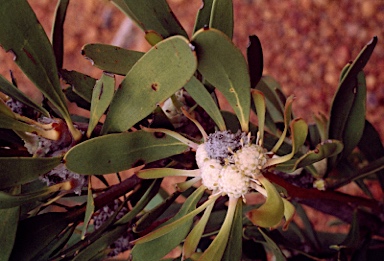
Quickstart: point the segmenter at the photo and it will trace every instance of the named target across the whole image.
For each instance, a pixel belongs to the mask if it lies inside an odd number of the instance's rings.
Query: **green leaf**
[[[274,260],[279,261],[285,261],[286,259],[282,252],[278,246],[262,229],[258,228],[258,229],[264,238],[266,242],[265,243],[266,246],[271,250],[274,255],[276,259]]]
[[[194,77],[192,77],[190,81],[184,86],[185,89],[191,96],[196,102],[198,104],[202,107],[213,120],[221,131],[227,130],[226,129],[225,123],[220,111],[217,106],[215,102],[210,94],[206,89],[202,83]]]
[[[16,232],[18,227],[20,211],[20,207],[14,207],[7,209],[0,209],[0,238],[2,239],[0,255],[0,260],[9,260],[14,244],[16,236]],[[11,195],[14,195],[20,193],[20,186],[15,186],[10,192]]]
[[[0,189],[1,189],[29,182],[35,179],[41,175],[46,173],[61,163],[62,157],[42,158],[20,157],[0,157],[0,164],[1,168],[0,179]]]
[[[244,132],[248,132],[248,128],[250,109],[250,82],[247,64],[241,52],[231,41],[225,34],[215,29],[202,29],[194,34],[192,41],[196,48],[196,52],[198,59],[198,69],[208,82],[215,86],[225,97],[235,112],[239,120],[241,127]]]
[[[159,34],[155,31],[149,30],[151,31],[146,31],[145,34],[145,38],[149,44],[153,46],[160,42],[160,41],[164,40],[164,37]]]
[[[327,140],[317,145],[315,149],[307,152],[299,158],[290,160],[280,164],[276,166],[276,169],[281,171],[290,173],[296,170],[296,169],[308,166],[323,159],[336,155],[341,152],[343,148],[343,144],[341,142],[334,140]]]
[[[264,138],[265,115],[266,113],[266,104],[265,97],[262,92],[261,92],[257,90],[252,90],[251,92],[255,107],[258,120],[258,136],[261,142],[261,144],[263,144]]]
[[[161,183],[162,183],[162,179],[157,179],[152,182],[152,183],[148,189],[145,193],[131,210],[116,222],[117,225],[126,224],[130,222],[145,208],[156,195],[159,195],[159,191]]]
[[[380,138],[380,136],[376,129],[373,127],[371,123],[366,120],[365,125],[364,131],[359,143],[358,146],[360,150],[365,156],[368,161],[371,162],[379,158],[384,156],[384,148]],[[384,171],[380,171],[376,173],[378,179],[381,185],[382,190],[384,191]]]
[[[230,232],[229,237],[225,251],[223,255],[223,260],[241,260],[242,254],[242,246],[243,224],[243,203],[241,198],[239,199],[238,199]]]
[[[48,111],[41,106],[32,101],[31,99],[18,89],[18,88],[8,81],[1,75],[0,76],[0,91],[13,98],[32,108],[37,111],[42,113],[43,115],[48,117],[49,115]]]
[[[91,135],[93,130],[98,123],[100,118],[104,114],[108,107],[112,99],[114,92],[115,80],[114,76],[109,74],[103,73],[102,77],[97,81],[93,91],[91,104],[90,113],[89,123],[86,135],[87,135],[88,139]]]
[[[119,5],[125,10],[127,15],[133,14],[135,16],[133,18],[144,31],[148,31],[152,30],[157,32],[165,38],[175,35],[180,35],[185,37],[189,37],[167,4],[166,0],[144,0],[140,1],[130,0],[124,0],[125,5]],[[113,1],[117,3],[121,3],[123,1]]]
[[[292,105],[294,98],[295,97],[291,96],[287,99],[285,106],[284,113],[284,129],[278,141],[272,150],[274,152],[276,152],[279,148],[286,137],[287,133],[292,117]],[[292,136],[294,136],[293,133]],[[293,138],[292,140],[294,140]]]
[[[60,74],[63,79],[66,83],[71,85],[74,92],[86,101],[90,103],[92,98],[93,89],[96,83],[96,79],[93,78],[89,76],[76,71],[68,71],[64,69],[60,71]]]
[[[118,134],[111,134],[91,139],[79,144],[68,151],[64,158],[67,168],[74,172],[87,175],[104,174],[113,173],[132,168],[138,164],[145,164],[160,159],[181,153],[187,149],[187,146],[173,138],[166,135],[159,137],[155,134],[142,131],[137,131]]]
[[[289,201],[284,198],[282,198],[284,206],[284,213],[285,223],[283,227],[284,232],[285,231],[287,230],[289,225],[293,219],[295,212],[295,207]]]
[[[197,14],[195,23],[193,31],[194,33],[200,29],[209,26],[211,13],[212,9],[212,5],[214,0],[204,0],[202,5]]]
[[[272,117],[273,122],[283,122],[284,120],[284,105],[280,99],[277,93],[277,89],[278,90],[281,88],[277,81],[272,78],[273,77],[267,76],[263,76],[259,82],[256,86],[256,89],[259,90],[265,95],[266,99],[267,110],[268,114]]]
[[[166,39],[150,49],[132,68],[124,79],[116,93],[110,105],[109,111],[103,127],[103,133],[118,132],[126,131],[139,121],[151,113],[159,103],[165,100],[182,87],[190,80],[196,69],[197,65],[196,57],[191,49],[188,40],[181,36],[175,36]]]
[[[308,126],[304,120],[299,118],[293,120],[290,125],[291,133],[292,146],[292,150],[290,153],[283,156],[278,157],[269,159],[266,164],[265,167],[281,164],[288,161],[289,160],[295,155],[304,143],[306,139],[308,132]]]
[[[90,102],[87,101],[81,97],[76,93],[74,91],[72,88],[73,87],[69,87],[63,90],[63,91],[69,101],[75,103],[79,107],[89,111],[91,106]]]
[[[138,233],[142,232],[146,229],[160,216],[173,204],[177,197],[180,196],[181,192],[179,191],[175,191],[175,192],[166,198],[165,197],[164,201],[159,204],[158,204],[153,208],[148,211],[136,222],[134,227],[133,228],[133,232]]]
[[[315,229],[314,228],[312,223],[301,204],[295,203],[294,202],[297,213],[298,217],[299,216],[304,227],[301,231],[306,234],[305,235],[305,236],[311,245],[316,249],[321,249],[321,246],[320,241],[318,237],[319,236]]]
[[[221,260],[228,243],[229,237],[231,230],[237,206],[237,202],[242,200],[241,199],[229,198],[229,202],[228,209],[225,219],[219,232],[215,238],[209,246],[204,252],[198,260],[202,261]]]
[[[185,216],[189,213],[195,212],[197,202],[199,201],[204,191],[204,187],[200,187],[191,195],[187,198],[179,212],[172,218],[165,223],[164,223],[162,227],[152,232],[146,236],[138,240],[132,251],[133,260],[157,261],[163,257],[179,244],[186,236],[190,230],[193,220],[193,218],[197,213],[189,217]],[[177,222],[174,226],[174,222]],[[159,232],[163,232],[160,235]]]
[[[329,247],[333,248],[340,250],[342,248],[356,248],[360,245],[363,233],[361,233],[358,215],[358,210],[354,210],[353,217],[349,231],[345,239],[339,245],[335,246],[331,246]]]
[[[67,9],[69,2],[69,0],[59,0],[56,7],[55,16],[55,21],[53,26],[52,35],[52,44],[54,53],[56,60],[57,68],[61,69],[63,65],[64,42],[63,28],[66,15]]]
[[[377,43],[377,37],[374,37],[361,51],[352,64],[346,68],[346,72],[343,72],[344,76],[341,81],[332,103],[328,128],[328,138],[342,141],[347,148],[339,155],[328,160],[328,169],[333,168],[336,163],[342,158],[348,156],[352,150],[358,143],[363,132],[365,121],[365,105],[366,89],[364,77],[362,70],[368,61]]]
[[[31,133],[35,132],[40,129],[35,127],[19,121],[13,117],[5,114],[1,111],[0,112],[0,128],[7,129],[16,130],[14,131],[31,132]],[[1,101],[0,103],[0,111],[1,109]]]
[[[233,11],[233,5],[232,0],[213,0],[211,12],[210,19],[209,27],[217,29],[224,33],[231,39],[232,39],[233,35],[234,24]]]
[[[0,192],[0,209],[11,208],[12,208],[41,199],[48,196],[53,193],[58,191],[64,188],[70,187],[70,183],[61,183],[48,187],[44,187],[43,189],[36,191],[20,194],[15,195],[1,191]]]
[[[255,88],[260,80],[262,76],[263,70],[263,55],[261,43],[259,39],[256,35],[251,35],[253,36],[249,36],[249,44],[247,48],[247,57],[249,70],[250,74],[251,88]]]
[[[284,204],[282,200],[280,195],[272,183],[267,180],[267,179],[263,177],[259,179],[260,183],[262,184],[266,191],[267,195],[266,201],[262,206],[247,213],[247,216],[253,224],[262,227],[268,228],[277,226],[281,221],[284,215]]]
[[[85,214],[82,231],[81,235],[81,239],[83,240],[87,231],[88,225],[90,221],[95,210],[95,206],[93,196],[92,189],[91,178],[88,179],[87,199],[86,209]]]
[[[61,90],[54,53],[51,45],[42,27],[39,23],[33,11],[27,2],[23,0],[4,0],[0,7],[0,39],[0,43],[6,51],[11,51],[15,56],[15,61],[23,71],[51,103],[55,106],[66,121],[71,132],[75,139],[79,138],[80,132],[74,129],[65,101],[65,98]]]
[[[70,223],[74,222],[77,217],[69,212],[65,213],[51,212],[32,217],[24,220],[19,223],[19,227],[18,229],[15,243],[10,260],[15,260],[20,261],[25,260],[29,260],[37,254],[54,240]]]
[[[83,47],[82,51],[82,55],[91,60],[92,64],[101,70],[116,74],[122,75],[126,75],[127,73],[134,65],[145,53],[129,50],[115,46],[104,44],[95,44],[88,44]]]
[[[73,261],[78,260],[90,260],[94,257],[102,253],[102,252],[109,253],[105,250],[122,235],[123,235],[123,233],[127,231],[127,227],[125,225],[121,226],[118,226],[114,228],[106,233],[105,233],[98,239],[94,242],[86,247],[85,249],[81,251],[72,259]]]
[[[203,215],[198,222],[191,231],[186,238],[184,242],[183,249],[183,256],[184,258],[188,258],[192,256],[195,252],[197,248],[206,226],[213,208],[214,204],[210,204],[205,210]]]
[[[193,170],[175,169],[171,168],[152,168],[150,169],[146,169],[142,170],[137,173],[137,176],[143,179],[150,179],[161,178],[169,176],[177,176],[194,177],[200,174],[200,170],[199,169]]]

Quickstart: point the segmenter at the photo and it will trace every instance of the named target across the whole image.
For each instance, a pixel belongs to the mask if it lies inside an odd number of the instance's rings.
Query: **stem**
[[[335,191],[322,191],[315,189],[311,189],[301,188],[291,184],[278,176],[274,174],[269,172],[262,173],[266,178],[275,183],[283,187],[287,190],[289,196],[293,198],[304,199],[319,199],[336,201],[341,202],[338,204],[343,204],[359,206],[367,207],[375,211],[380,211],[380,206],[378,202],[374,200],[364,198],[350,195]]]

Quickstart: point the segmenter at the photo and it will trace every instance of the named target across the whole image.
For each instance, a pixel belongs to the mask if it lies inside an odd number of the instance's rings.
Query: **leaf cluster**
[[[113,243],[128,232],[132,240],[148,234],[154,237],[134,246],[133,260],[159,260],[176,247],[189,246],[187,259],[183,255],[176,260],[215,260],[215,253],[221,253],[224,260],[267,260],[267,250],[279,260],[289,260],[295,257],[304,260],[334,259],[371,260],[383,253],[383,241],[372,235],[384,237],[383,211],[380,201],[375,198],[367,182],[378,182],[382,196],[384,189],[384,148],[377,132],[365,118],[366,84],[363,70],[377,43],[376,36],[364,47],[352,63],[348,63],[342,71],[329,115],[316,115],[314,124],[307,124],[292,114],[293,97],[286,97],[277,81],[263,72],[263,55],[260,41],[256,35],[250,36],[246,58],[233,43],[233,5],[231,0],[206,0],[197,15],[193,35],[189,38],[165,0],[112,0],[114,4],[144,30],[146,39],[154,47],[144,53],[104,44],[86,44],[81,53],[103,72],[99,80],[63,66],[63,27],[69,0],[58,0],[51,40],[45,33],[26,0],[3,0],[0,6],[0,44],[5,50],[14,54],[16,63],[43,94],[46,102],[39,104],[20,91],[15,84],[0,75],[0,235],[2,239],[0,260],[102,260],[107,256]],[[253,137],[260,135],[267,150],[279,158],[264,175],[267,180],[260,184],[271,194],[284,197],[268,197],[264,205],[243,205],[240,201],[233,205],[233,220],[227,221],[227,197],[218,197],[215,206],[208,206],[203,215],[201,205],[210,196],[204,189],[192,187],[190,176],[169,196],[160,185],[169,168],[187,170],[196,169],[195,154],[187,140],[200,143],[203,137],[185,119],[185,115],[193,115],[208,133],[218,130],[250,132]],[[304,210],[302,203],[351,224],[349,234],[322,233],[315,230]],[[88,179],[79,196],[73,193],[73,179],[46,186],[40,178],[59,166]],[[36,136],[55,141],[68,141],[64,147],[44,156],[28,152],[24,145],[33,143]],[[128,212],[118,218],[118,210],[108,217],[100,228],[94,229],[92,221],[97,213],[117,199],[120,209],[127,208]],[[294,203],[298,218],[289,225],[266,230],[271,224],[294,214],[283,212],[288,200]],[[131,169],[136,173],[141,168],[158,170],[152,178],[142,179],[135,175],[121,181],[120,172]],[[38,116],[33,118],[12,111],[6,104],[10,100],[17,101]],[[335,190],[351,183],[357,184],[366,197],[359,197],[339,192]],[[90,112],[90,118],[81,118],[69,113],[67,100]],[[224,223],[230,224],[226,230],[218,234],[219,247],[203,254]],[[221,109],[216,96],[220,91],[234,111],[230,112]],[[172,105],[181,127],[162,109],[167,102]],[[109,185],[104,175],[115,173],[120,181]],[[106,184],[104,189],[93,189],[91,181],[97,179]],[[41,122],[42,117],[59,120],[59,124],[47,125]],[[176,94],[182,90],[188,94],[185,100],[179,101]],[[255,225],[248,213],[257,214],[261,224]],[[258,125],[249,120],[253,112],[258,116]],[[115,75],[123,75],[123,81],[117,87]],[[167,129],[163,132],[149,132],[146,128]],[[269,217],[271,211],[280,215]],[[224,240],[221,233],[226,233],[228,239]],[[283,157],[290,159],[280,164]],[[63,89],[60,79],[66,83]]]

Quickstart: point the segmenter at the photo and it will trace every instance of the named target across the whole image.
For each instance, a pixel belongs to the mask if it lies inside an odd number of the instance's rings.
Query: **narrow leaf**
[[[145,53],[129,50],[115,46],[104,44],[95,44],[88,44],[84,46],[82,50],[82,54],[91,61],[93,65],[102,70],[112,73],[122,75],[126,75],[133,66]]]
[[[151,31],[146,31],[145,36],[145,38],[149,44],[153,46],[160,42],[160,41],[164,40],[164,37],[157,33],[157,32],[150,30]]]
[[[199,10],[197,14],[193,32],[195,32],[194,33],[200,29],[204,28],[209,26],[212,7],[212,5],[214,0],[203,0],[202,3],[202,5]]]
[[[194,77],[192,77],[190,81],[184,86],[185,89],[191,96],[207,113],[213,120],[221,131],[227,130],[226,129],[226,128],[224,120],[220,112],[220,111],[212,97],[201,82]]]
[[[71,186],[69,182],[64,182],[66,183],[61,183],[48,187],[44,187],[43,189],[36,191],[26,193],[22,194],[17,194],[15,195],[1,191],[0,192],[0,209],[11,208],[12,208],[31,202],[41,199],[48,196],[49,195],[62,189],[66,189],[66,190],[71,188]]]
[[[130,10],[126,13],[135,15],[133,18],[138,22],[140,27],[145,31],[149,31],[151,30],[155,31],[161,35],[165,38],[175,35],[180,35],[185,37],[189,37],[167,4],[166,0],[144,0],[140,1],[130,0],[124,0],[125,6],[124,8]],[[114,1],[117,2],[122,2],[120,1]]]
[[[198,260],[201,261],[222,260],[221,259],[227,246],[233,222],[235,213],[236,212],[237,202],[242,199],[230,198],[229,201],[228,210],[225,219],[219,232],[215,238],[210,245],[200,257]]]
[[[162,225],[163,226],[137,241],[135,246],[132,251],[133,260],[142,261],[140,260],[153,261],[157,261],[163,257],[179,244],[186,236],[190,230],[193,221],[193,217],[198,213],[192,210],[196,210],[196,204],[201,197],[204,191],[204,187],[200,187],[191,195],[187,199],[178,213],[172,218]],[[201,211],[204,209],[200,205]]]
[[[284,255],[278,245],[264,232],[263,231],[262,229],[258,228],[259,231],[262,235],[266,242],[266,246],[271,250],[274,255],[276,259],[274,260],[279,261],[285,261],[286,259]]]
[[[14,207],[7,209],[0,209],[0,238],[2,239],[0,255],[0,260],[9,260],[14,244],[16,236],[16,232],[18,227],[20,211],[20,207]],[[15,186],[9,193],[13,195],[20,193],[20,186]]]
[[[214,202],[206,208],[202,217],[201,218],[188,235],[186,239],[185,240],[183,247],[183,257],[186,258],[190,258],[195,252],[202,236],[207,223],[214,205]]]
[[[131,168],[140,165],[181,153],[187,149],[187,146],[171,137],[165,135],[157,138],[155,134],[141,131],[116,134],[112,134],[94,138],[79,144],[68,151],[64,158],[67,168],[77,173],[86,175],[105,174],[117,172]]]
[[[295,208],[287,199],[283,198],[282,198],[284,205],[284,213],[285,223],[283,227],[284,232],[286,230],[287,230],[289,225],[293,219],[295,212]]]
[[[242,251],[243,221],[243,203],[241,198],[237,200],[237,202],[236,209],[234,215],[230,233],[229,236],[228,242],[222,259],[225,260],[241,260],[242,255]]]
[[[161,42],[155,46],[140,59],[130,70],[117,91],[111,103],[109,111],[103,127],[103,133],[118,132],[125,131],[130,128],[136,123],[151,113],[159,103],[163,101],[185,85],[190,79],[196,70],[197,64],[196,58],[187,41],[184,37],[178,36],[173,36]]]
[[[254,103],[256,110],[258,121],[258,136],[261,143],[262,144],[263,144],[264,138],[264,130],[265,122],[266,106],[265,97],[262,92],[261,92],[257,90],[252,90],[251,92]]]
[[[0,179],[0,189],[1,189],[29,182],[35,179],[41,175],[46,173],[51,170],[55,167],[61,163],[62,157],[42,158],[20,157],[0,157],[0,164],[1,168]]]
[[[292,115],[292,105],[294,98],[293,96],[290,96],[286,102],[284,112],[284,129],[278,141],[272,150],[274,152],[276,152],[279,148],[286,137],[289,126],[291,121]]]
[[[64,81],[72,86],[73,91],[82,98],[86,101],[90,103],[91,102],[93,89],[96,83],[96,79],[93,78],[89,76],[76,71],[68,71],[64,69],[60,71],[60,74]]]
[[[69,2],[69,0],[59,0],[56,7],[55,15],[55,19],[52,32],[52,44],[54,53],[56,60],[57,68],[61,69],[63,65],[64,42],[63,28],[66,15],[67,9]]]
[[[341,142],[333,140],[327,140],[322,143],[318,144],[314,150],[309,151],[297,159],[293,159],[286,162],[278,164],[275,169],[282,171],[290,173],[296,170],[296,169],[308,166],[323,159],[336,155],[341,152],[343,148],[343,144]]]
[[[14,131],[30,132],[32,133],[37,131],[40,130],[40,129],[31,125],[29,125],[23,122],[21,122],[16,119],[15,118],[4,114],[0,111],[0,128],[7,129],[16,130]],[[1,103],[0,106],[1,108]]]
[[[19,223],[19,227],[17,232],[16,239],[10,260],[29,260],[37,254],[44,248],[52,242],[68,225],[76,220],[77,215],[73,215],[69,212],[67,213],[51,212],[49,213],[42,214],[29,218],[25,219]]]
[[[211,12],[210,19],[209,27],[217,29],[224,33],[231,39],[232,39],[233,35],[234,24],[233,11],[233,5],[232,0],[213,0]]]
[[[208,82],[215,86],[225,97],[235,112],[239,120],[241,127],[244,132],[248,131],[249,116],[250,110],[250,82],[247,64],[241,52],[231,41],[225,34],[215,29],[202,29],[194,34],[192,41],[196,48],[196,52],[198,59],[198,69]]]
[[[267,111],[271,118],[272,118],[273,122],[283,122],[284,118],[284,105],[280,99],[277,93],[277,89],[278,90],[281,88],[277,81],[272,78],[273,77],[267,76],[263,76],[260,80],[258,84],[256,85],[256,89],[261,91],[264,95],[266,98]]]
[[[86,134],[88,138],[91,136],[93,130],[96,126],[100,119],[107,109],[112,99],[114,92],[115,80],[114,76],[109,74],[103,73],[101,79],[97,81],[93,91],[90,112],[90,116],[88,128]]]
[[[97,256],[102,253],[107,254],[106,249],[121,236],[123,235],[123,233],[127,231],[127,227],[124,225],[122,226],[118,226],[100,236],[98,239],[81,251],[72,259],[73,261],[78,260],[92,260],[93,257]],[[100,256],[104,257],[106,256],[102,255]]]
[[[263,70],[263,55],[261,43],[259,39],[256,35],[251,35],[253,36],[249,36],[249,44],[247,48],[247,57],[251,83],[251,88],[255,88],[260,80],[262,76]]]
[[[87,231],[88,225],[90,221],[95,210],[95,206],[93,196],[92,189],[91,178],[88,179],[87,199],[86,209],[85,214],[82,231],[81,235],[81,239],[83,240]]]
[[[150,169],[146,169],[142,170],[137,173],[137,176],[143,179],[152,179],[161,178],[169,176],[176,176],[195,177],[201,174],[199,169],[193,170],[174,169],[172,168],[152,168]]]
[[[23,71],[51,103],[56,107],[67,123],[70,130],[75,139],[79,139],[81,135],[79,131],[74,128],[65,102],[65,98],[61,90],[54,53],[51,45],[43,29],[27,1],[19,0],[4,0],[0,7],[0,39],[0,43],[6,51],[11,51],[15,56],[15,61]]]
[[[366,121],[364,131],[361,139],[358,145],[360,151],[364,154],[368,161],[373,161],[383,156],[384,154],[384,148],[380,138],[380,136],[376,129],[374,128],[370,122]],[[376,174],[381,185],[382,190],[384,191],[384,171],[380,171],[376,173]]]
[[[41,106],[37,104],[33,101],[26,95],[18,89],[18,88],[8,81],[1,75],[0,76],[0,91],[13,98],[30,107],[48,117],[49,115],[48,111]]]
[[[352,64],[346,68],[346,72],[343,72],[343,76],[333,100],[330,112],[330,118],[328,128],[328,138],[348,142],[352,142],[345,140],[349,136],[351,131],[356,132],[355,138],[359,140],[353,141],[355,146],[357,145],[363,131],[365,115],[365,84],[362,73],[360,73],[368,61],[377,43],[377,37],[374,37],[361,51]],[[350,145],[348,145],[348,151],[339,156],[329,159],[328,164],[328,169],[333,168],[337,161],[344,157],[348,156],[350,152]],[[357,126],[352,128],[346,128],[353,122],[352,119],[357,121]],[[363,116],[363,119],[357,118]]]

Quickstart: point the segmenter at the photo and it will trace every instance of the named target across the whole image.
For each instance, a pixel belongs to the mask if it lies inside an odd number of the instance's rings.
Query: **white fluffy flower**
[[[196,162],[198,167],[201,168],[204,166],[205,162],[209,160],[209,157],[205,147],[205,143],[201,143],[197,148],[196,153]]]
[[[201,177],[203,185],[205,185],[208,189],[213,191],[215,192],[219,189],[219,185],[220,173],[222,171],[223,167],[218,160],[213,159],[209,159],[207,158],[204,162],[203,166],[201,168],[200,166],[201,173]]]
[[[219,181],[220,190],[224,193],[226,193],[229,197],[238,198],[247,193],[249,189],[249,183],[250,181],[248,177],[244,175],[244,174],[236,165],[232,164],[223,167]]]
[[[266,163],[267,159],[264,148],[258,145],[252,144],[245,146],[239,150],[234,153],[233,157],[235,165],[242,171],[243,171],[245,175],[249,177],[256,178],[260,175],[261,170]]]

